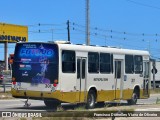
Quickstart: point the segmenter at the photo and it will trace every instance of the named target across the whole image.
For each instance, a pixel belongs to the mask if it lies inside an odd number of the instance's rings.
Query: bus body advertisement
[[[127,100],[129,104],[136,104],[137,99],[147,98],[149,97],[150,79],[150,60],[149,53],[146,51],[123,49],[105,47],[89,46],[81,45],[65,44],[53,42],[44,43],[42,42],[30,42],[26,43],[17,43],[15,50],[14,57],[13,66],[12,83],[12,94],[14,97],[36,99],[43,99],[46,106],[50,107],[57,106],[62,102],[75,103],[86,103],[86,108],[94,108],[95,103],[104,103],[105,101],[120,100]]]
[[[17,89],[21,89],[30,90],[34,89],[36,91],[40,91],[42,90],[46,91],[50,91],[51,87],[49,87],[51,83],[58,79],[58,61],[57,56],[58,52],[57,51],[58,49],[56,48],[57,46],[45,44],[21,44],[16,47],[16,53],[14,57],[13,72],[13,78],[15,78],[17,83]]]

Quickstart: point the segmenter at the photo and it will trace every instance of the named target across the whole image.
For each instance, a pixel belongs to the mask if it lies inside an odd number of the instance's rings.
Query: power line
[[[33,27],[46,26],[63,26],[67,24],[65,23],[54,24],[44,23],[36,23],[38,24],[26,25],[24,26]]]
[[[96,27],[90,26],[90,34],[92,42],[92,43],[96,43],[97,41],[98,45],[100,40],[102,42],[99,44],[103,44],[102,43],[106,45],[106,43],[109,44],[121,45],[121,46],[129,48],[143,49],[151,50],[151,53],[155,53],[159,54],[155,51],[160,51],[155,47],[153,48],[149,48],[149,43],[146,42],[149,41],[149,40],[153,42],[155,41],[156,45],[160,40],[160,34],[158,33],[143,33],[145,32],[139,33],[135,33],[124,31],[120,31],[111,29],[107,29]],[[55,35],[58,34],[67,35],[67,28],[66,23],[62,24],[40,24],[42,23],[34,25],[37,27],[29,27],[28,33],[29,33],[29,37],[31,37],[30,35],[37,34],[42,34],[44,37],[43,33],[47,35],[44,35],[49,37],[49,36],[53,38],[54,33]],[[77,37],[82,39],[78,41],[80,42],[85,41],[85,27],[87,26],[82,25],[72,22],[70,22],[70,26],[73,38],[75,38]],[[35,36],[31,36],[33,37],[32,40],[36,38],[36,35]],[[43,37],[41,38],[46,41],[47,38],[43,38]],[[140,41],[142,45],[142,46],[138,44]],[[38,39],[40,39],[41,37],[37,36]],[[58,26],[53,26],[53,25],[57,25]],[[24,31],[20,31],[18,32],[22,32]],[[1,29],[0,31],[1,33]],[[135,42],[136,44],[134,44]],[[12,48],[11,46],[10,48]]]
[[[31,30],[27,32],[32,33],[50,33],[54,31],[55,32],[56,31],[60,31],[65,30],[67,29],[39,29],[37,30],[32,30],[34,31]]]
[[[150,50],[151,54],[154,55],[156,51],[160,50],[155,47],[149,47],[149,45],[148,41],[155,41],[156,44],[160,39],[160,34],[156,33],[157,34],[138,33],[124,32],[113,30],[108,30],[96,27],[91,27],[91,32],[90,32],[92,42],[93,40],[95,45],[98,38],[98,44],[104,40],[104,44],[106,45],[106,41],[108,41],[108,45],[113,44],[115,44],[110,46],[117,46],[116,45],[120,46],[124,48],[131,48],[145,50]],[[71,32],[77,32],[82,35],[85,34],[85,30],[84,28],[85,26],[74,23],[72,25],[73,31]],[[158,54],[159,53],[157,51],[157,56]],[[136,44],[133,43],[135,42]],[[159,54],[160,56],[160,51]]]
[[[118,34],[120,33],[117,34],[107,33],[99,31],[92,32],[91,30],[90,35],[96,37],[97,37],[97,36],[105,39],[106,38],[114,39],[121,40],[134,41],[138,41],[136,42],[140,41],[145,42],[149,40],[153,40],[152,41],[154,40],[156,43],[160,38],[159,39],[158,35],[152,36],[149,34],[147,35],[143,33],[140,37],[139,35],[137,36],[134,35],[134,37],[132,36],[129,37],[129,35],[128,37],[126,31],[125,34]],[[76,31],[81,32],[83,35],[85,32],[85,31],[81,29],[74,27],[73,26],[73,30]]]
[[[160,8],[155,6],[153,6],[139,2],[138,2],[131,0],[126,0],[126,1],[139,5],[152,8],[157,9],[159,9],[160,11]]]
[[[122,34],[120,35],[124,34],[122,35],[136,36],[153,36],[157,37],[160,36],[160,34],[156,33],[151,34],[145,33],[133,33],[124,31],[120,31],[109,29],[111,30],[107,29],[104,29],[96,27],[91,27],[89,28],[93,31],[98,31],[107,33],[118,34]],[[83,28],[85,28],[85,26],[77,24],[78,23],[73,23],[72,26],[73,27],[75,28],[75,26]]]

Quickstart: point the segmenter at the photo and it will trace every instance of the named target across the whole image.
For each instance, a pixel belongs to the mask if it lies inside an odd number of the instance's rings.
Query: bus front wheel
[[[96,95],[94,91],[92,90],[90,90],[88,94],[86,106],[87,109],[93,109],[95,107],[96,99]]]

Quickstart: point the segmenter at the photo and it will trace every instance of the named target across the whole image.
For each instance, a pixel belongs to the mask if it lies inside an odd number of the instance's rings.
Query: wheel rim
[[[137,101],[137,96],[134,92],[133,96],[133,100],[135,104]]]
[[[89,96],[88,103],[89,101],[89,106],[93,106],[94,104],[94,98],[93,94],[90,94]]]

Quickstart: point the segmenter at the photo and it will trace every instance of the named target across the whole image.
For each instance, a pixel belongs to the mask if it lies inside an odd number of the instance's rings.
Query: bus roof
[[[90,46],[82,44],[71,44],[71,43],[67,41],[68,42],[59,41],[61,42],[26,42],[28,43],[24,42],[20,42],[16,44],[31,43],[42,43],[49,44],[47,43],[52,44],[57,44],[59,48],[60,49],[71,50],[82,51],[86,52],[84,51],[90,52],[88,51],[97,52],[102,52],[120,54],[124,54],[139,55],[144,55],[148,56],[150,55],[148,51],[142,50],[141,50],[125,49],[113,47],[105,46],[94,46],[90,45]]]
[[[82,45],[66,44],[58,44],[59,48],[62,49],[71,50],[82,51],[86,51],[90,52],[88,51],[92,52],[90,51],[95,52],[102,52],[120,54],[130,54],[135,55],[133,54],[138,55],[144,55],[148,56],[150,55],[148,51],[140,50],[125,49],[119,48],[106,47],[104,46],[105,47],[99,46],[90,46]]]

